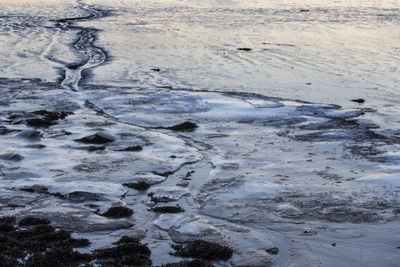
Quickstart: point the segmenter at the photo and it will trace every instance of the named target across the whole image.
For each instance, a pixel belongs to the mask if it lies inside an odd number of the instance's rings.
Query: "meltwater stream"
[[[82,17],[70,18],[65,18],[56,20],[56,27],[63,31],[78,31],[78,40],[73,45],[78,52],[85,55],[86,59],[82,62],[68,64],[65,68],[64,80],[62,80],[61,85],[75,91],[79,91],[79,82],[82,77],[82,72],[87,69],[92,68],[104,63],[107,58],[106,54],[101,48],[94,46],[97,30],[93,28],[85,28],[74,25],[74,22],[97,19],[107,15],[107,11],[99,10],[93,8],[86,5],[80,1],[78,1],[80,8],[88,12],[90,15]]]
[[[321,40],[316,33],[326,34],[336,27],[348,28],[347,20],[359,22],[362,34],[365,17],[376,17],[396,23],[395,8],[388,4],[375,10],[362,1],[360,8],[353,8],[350,2],[319,3],[288,1],[284,7],[273,2],[191,1],[71,1],[45,0],[41,5],[22,0],[6,4],[1,2],[0,37],[10,54],[9,65],[1,60],[0,84],[0,215],[21,218],[28,216],[48,218],[56,228],[74,231],[73,237],[89,238],[91,245],[78,251],[90,252],[97,248],[106,247],[125,235],[139,239],[152,253],[142,266],[154,266],[180,262],[178,266],[186,266],[192,259],[176,254],[172,245],[186,244],[194,240],[215,242],[233,249],[231,257],[193,261],[191,265],[218,266],[399,266],[400,172],[400,137],[394,126],[382,130],[379,118],[390,119],[368,104],[373,97],[369,94],[364,104],[350,101],[359,90],[351,91],[345,108],[334,102],[297,100],[305,91],[334,94],[324,86],[331,83],[343,90],[336,78],[343,77],[345,63],[336,57],[340,40],[332,40],[330,50],[324,55],[318,44],[310,45],[307,40]],[[270,77],[290,86],[280,91],[268,86],[264,68],[271,70]],[[290,88],[296,81],[286,81],[289,72],[299,76],[304,90],[293,94]],[[376,59],[379,66],[385,62],[395,65],[396,59],[382,44],[382,57]],[[351,62],[350,75],[367,77],[368,68],[354,70],[357,64]],[[398,80],[387,71],[380,70],[388,88]],[[295,43],[287,32],[308,37]],[[331,77],[315,83],[303,80],[312,77]],[[89,263],[100,265],[107,263],[94,257]],[[108,217],[112,208],[126,212]],[[358,52],[349,50],[345,55],[357,58]],[[317,29],[305,27],[315,21],[319,22]],[[296,33],[291,27],[306,30]],[[363,56],[372,56],[361,48]],[[361,78],[353,83],[362,85]],[[389,102],[383,108],[393,108]]]

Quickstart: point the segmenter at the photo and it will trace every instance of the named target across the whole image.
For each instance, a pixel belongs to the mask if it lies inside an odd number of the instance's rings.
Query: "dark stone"
[[[87,149],[92,152],[95,151],[101,151],[105,150],[105,147],[103,146],[89,146]]]
[[[334,243],[330,244],[334,247],[336,247],[336,243]]]
[[[129,183],[124,183],[123,186],[127,186],[126,187],[135,189],[141,191],[147,190],[150,186],[151,185],[143,181],[139,181],[141,182]]]
[[[6,127],[2,126],[0,126],[0,135],[4,135],[11,132],[12,132],[16,130],[7,129]]]
[[[30,226],[35,225],[50,224],[50,220],[46,218],[40,218],[29,216],[20,220],[18,223],[19,226]]]
[[[19,136],[27,139],[34,140],[39,140],[42,136],[42,135],[39,131],[35,130],[26,130],[22,131],[22,132],[17,135]]]
[[[153,207],[151,210],[155,212],[166,213],[177,213],[184,212],[184,209],[182,207],[178,206],[161,206],[157,207]]]
[[[126,148],[125,148],[117,151],[142,151],[143,149],[141,146],[137,145],[135,146],[130,146]]]
[[[129,208],[125,207],[111,207],[105,212],[101,214],[100,215],[104,217],[114,218],[115,219],[129,217],[133,214],[133,210]]]
[[[252,49],[250,48],[237,48],[237,50],[242,51],[252,51]]]
[[[361,104],[365,102],[365,100],[361,98],[359,99],[352,99],[351,101]]]
[[[279,248],[275,247],[268,249],[265,251],[270,254],[277,255],[279,252]]]
[[[74,113],[70,112],[55,112],[44,110],[40,110],[32,112],[33,114],[40,115],[49,120],[56,120],[63,119],[69,115]]]
[[[210,242],[202,240],[197,240],[188,242],[183,245],[172,245],[172,248],[176,251],[170,254],[174,256],[182,257],[186,258],[187,257],[206,260],[221,260],[226,261],[230,259],[233,254],[233,250],[230,248],[219,244],[214,242]]]
[[[36,127],[37,128],[44,127],[46,128],[51,126],[57,124],[57,123],[53,121],[48,119],[38,118],[35,118],[31,119],[27,119],[26,122],[28,126]]]
[[[193,131],[198,127],[197,124],[196,124],[192,122],[186,121],[186,122],[169,127],[167,127],[165,128],[171,130],[176,131]]]
[[[58,192],[53,193],[49,192],[47,187],[40,185],[32,185],[34,186],[29,186],[21,188],[19,189],[22,191],[33,193],[45,194],[57,197],[64,199],[65,197],[65,196]]]
[[[40,185],[34,185],[32,186],[31,186],[20,188],[21,192],[22,191],[33,193],[41,193],[48,194],[49,192],[48,193],[48,188],[44,186]]]
[[[311,10],[307,9],[301,9],[298,11],[303,12],[309,12]]]
[[[147,246],[142,244],[135,238],[124,236],[120,240],[116,242],[114,247],[98,249],[94,251],[94,255],[97,260],[96,262],[102,266],[141,266],[145,267],[153,265],[150,258],[151,252]]]
[[[175,172],[169,171],[161,172],[153,171],[152,173],[156,175],[162,176],[163,177],[167,177]]]
[[[155,72],[159,72],[162,71],[158,68],[152,68],[151,70]]]
[[[211,263],[210,262],[199,259],[195,259],[197,260],[187,261],[183,261],[175,263],[170,263],[165,265],[161,265],[161,267],[213,267],[215,266]]]
[[[34,144],[32,145],[28,145],[25,147],[37,149],[42,149],[46,147],[45,145],[41,144]]]
[[[101,132],[99,132],[92,135],[87,136],[79,139],[73,140],[75,141],[90,144],[103,144],[111,142],[112,142],[116,139],[114,137],[108,134]]]
[[[19,154],[15,153],[6,153],[1,155],[0,154],[0,159],[5,160],[17,161],[21,161],[24,157]]]
[[[76,191],[69,193],[66,196],[65,194],[65,199],[75,202],[95,201],[98,201],[102,199],[100,195],[99,194],[83,191]]]

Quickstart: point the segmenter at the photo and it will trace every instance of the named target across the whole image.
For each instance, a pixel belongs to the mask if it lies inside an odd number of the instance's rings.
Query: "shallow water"
[[[399,184],[399,133],[398,129],[400,5],[397,1],[182,1],[67,1],[49,0],[38,3],[21,0],[10,3],[0,0],[0,93],[0,201],[2,214],[47,216],[59,227],[74,230],[93,241],[92,248],[107,246],[124,234],[140,236],[150,245],[154,265],[181,260],[168,254],[171,244],[199,238],[223,243],[234,248],[234,257],[228,263],[216,262],[216,266],[362,266],[397,266],[400,262],[398,254]],[[134,210],[134,216],[123,219],[108,219],[99,215],[111,206],[128,206]],[[40,110],[68,113],[45,127],[32,125],[32,120],[45,119]],[[96,133],[111,139],[103,144],[85,144],[76,140]],[[150,208],[180,205],[186,211],[176,214],[162,214]],[[185,121],[195,122],[198,127],[189,131],[178,132],[167,128]],[[142,181],[151,184],[150,188],[143,192],[122,185]],[[280,248],[279,255],[270,255],[265,251],[273,247]],[[365,104],[349,101],[364,98]]]

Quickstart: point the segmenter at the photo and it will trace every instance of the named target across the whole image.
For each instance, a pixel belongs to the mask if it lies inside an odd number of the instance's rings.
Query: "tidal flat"
[[[308,1],[286,0],[279,4],[274,1],[168,1],[45,0],[38,3],[26,0],[0,1],[0,246],[0,261],[6,266],[326,266],[398,266],[400,242],[400,189],[399,82],[400,5],[394,1]]]

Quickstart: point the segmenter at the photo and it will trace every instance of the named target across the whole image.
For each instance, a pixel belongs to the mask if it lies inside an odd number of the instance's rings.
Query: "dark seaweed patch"
[[[103,144],[107,143],[112,142],[116,139],[110,135],[109,135],[105,133],[99,132],[92,135],[87,136],[79,139],[73,140],[75,141],[83,143],[92,144]]]
[[[193,122],[187,121],[170,127],[165,127],[165,129],[167,129],[175,131],[193,131],[199,126]]]
[[[133,214],[133,210],[129,208],[125,207],[111,207],[105,212],[101,214],[100,215],[104,217],[113,218],[115,219],[129,217]]]
[[[147,190],[150,186],[151,185],[143,181],[139,181],[141,182],[129,183],[124,183],[123,185],[129,188],[131,188],[141,191]]]
[[[152,262],[150,258],[151,252],[149,248],[145,245],[141,244],[138,239],[126,236],[123,236],[120,240],[113,244],[117,245],[110,248],[105,248],[99,249],[94,251],[94,254],[97,259],[97,263],[98,263],[104,266],[151,266]]]
[[[214,242],[210,242],[202,240],[197,240],[188,242],[183,245],[172,245],[172,248],[176,251],[170,254],[174,256],[184,257],[189,257],[198,259],[209,260],[224,260],[224,261],[228,260],[232,257],[233,253],[232,249]]]
[[[88,254],[83,254],[73,251],[73,248],[89,246],[90,242],[86,239],[74,239],[69,232],[62,230],[57,230],[49,224],[50,220],[31,217],[26,217],[20,220],[18,224],[28,229],[17,229],[15,226],[16,221],[15,217],[1,217],[0,224],[15,228],[11,231],[5,232],[0,232],[0,266],[78,266],[82,264],[87,264],[92,260],[92,256]],[[42,222],[46,224],[37,224]]]
[[[271,248],[266,250],[266,252],[270,254],[275,255],[279,254],[279,248],[275,247],[273,247]]]
[[[134,146],[130,146],[123,149],[117,151],[140,151],[144,149],[140,146],[138,145]]]
[[[45,224],[50,224],[50,220],[49,220],[46,218],[40,218],[29,216],[20,220],[18,223],[19,226],[29,226]]]
[[[170,263],[165,265],[161,265],[161,267],[213,267],[215,266],[211,263],[210,262],[199,259],[194,259],[196,260],[188,261],[183,261],[175,263]]]
[[[151,210],[155,212],[166,213],[177,213],[184,212],[184,209],[181,207],[177,205],[178,206],[160,206],[152,208]]]

